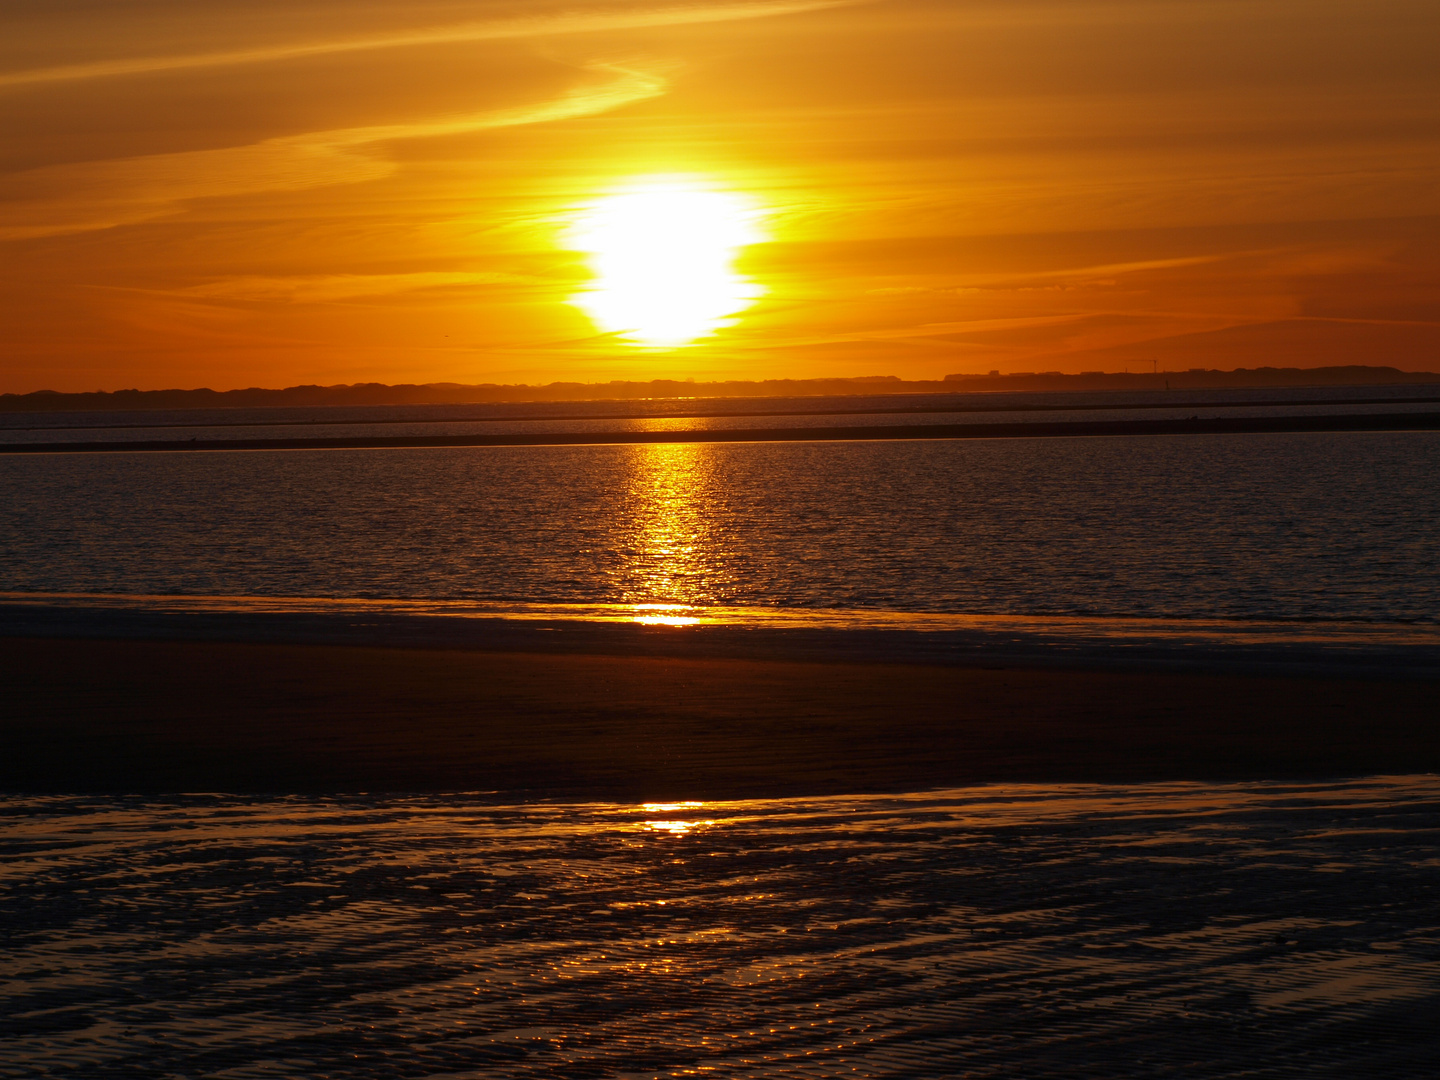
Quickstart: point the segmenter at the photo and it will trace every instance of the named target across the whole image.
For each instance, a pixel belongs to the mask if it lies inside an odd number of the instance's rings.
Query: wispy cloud
[[[1249,252],[1239,252],[1115,263],[1005,275],[1002,280],[1077,279],[1114,277],[1134,273],[1183,268],[1217,262],[1255,253]]]
[[[20,175],[29,187],[64,193],[57,197],[17,200],[0,206],[0,240],[16,240],[102,229],[164,216],[185,200],[354,183],[384,178],[397,170],[395,163],[373,152],[372,147],[391,141],[449,135],[557,121],[591,115],[664,94],[668,84],[662,75],[608,65],[593,66],[614,76],[604,84],[581,87],[550,101],[506,109],[437,118],[412,123],[345,128],[271,139],[244,146],[51,167]]]
[[[282,61],[327,55],[439,44],[488,41],[745,20],[802,13],[855,4],[861,0],[752,0],[748,2],[691,5],[592,12],[565,12],[551,15],[437,26],[387,34],[265,46],[243,49],[115,59],[29,69],[0,74],[0,88],[42,83],[65,82],[204,68]]]
[[[1091,312],[1071,312],[1060,314],[928,323],[911,326],[892,326],[883,329],[836,334],[825,337],[824,341],[864,341],[930,338],[958,334],[979,333],[1068,324],[1094,317]]]
[[[175,290],[176,294],[194,298],[263,303],[331,303],[366,297],[375,297],[430,289],[506,285],[533,285],[537,280],[514,274],[464,271],[427,271],[399,274],[356,274],[310,275],[287,277],[241,276]]]

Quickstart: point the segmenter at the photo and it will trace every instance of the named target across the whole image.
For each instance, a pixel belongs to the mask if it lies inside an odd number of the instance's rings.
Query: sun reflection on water
[[[620,586],[624,602],[633,610],[635,622],[648,625],[682,627],[704,621],[704,613],[724,572],[713,521],[706,510],[714,503],[709,490],[715,485],[705,447],[692,444],[637,445],[631,449],[625,517],[627,534],[621,547]]]
[[[646,625],[685,626],[696,625],[702,621],[699,616],[686,614],[694,609],[687,605],[638,604],[633,607],[637,613],[634,618],[635,623]]]
[[[684,835],[700,828],[717,824],[715,819],[699,820],[667,819],[647,819],[642,825],[647,831],[662,832],[677,836]],[[686,801],[673,803],[643,803],[640,809],[647,814],[658,813],[673,813],[686,810],[703,808],[705,804],[699,801]]]

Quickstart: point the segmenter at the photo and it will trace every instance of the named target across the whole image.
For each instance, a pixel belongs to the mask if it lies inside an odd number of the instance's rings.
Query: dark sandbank
[[[1194,417],[1186,419],[1030,422],[1006,423],[780,428],[694,429],[659,431],[563,432],[438,435],[165,440],[23,443],[0,444],[0,454],[265,450],[304,449],[427,448],[442,447],[755,442],[777,442],[1142,436],[1182,434],[1238,434],[1440,430],[1440,411],[1306,416],[1250,417]]]
[[[1204,672],[987,668],[888,663],[821,663],[721,657],[607,656],[266,643],[11,638],[0,640],[5,706],[0,723],[0,790],[170,792],[492,791],[572,798],[681,799],[906,790],[984,782],[1124,782],[1184,779],[1294,778],[1440,770],[1435,681],[1268,677]]]

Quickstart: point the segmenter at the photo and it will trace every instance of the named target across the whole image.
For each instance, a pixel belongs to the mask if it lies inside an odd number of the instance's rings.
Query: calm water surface
[[[0,1077],[47,1077],[681,1077],[1308,1078],[1430,1078],[1440,1073],[1434,1022],[1440,1006],[1440,787],[1433,776],[1313,785],[1160,785],[1132,788],[981,788],[906,796],[650,806],[488,804],[474,797],[245,800],[202,795],[163,801],[66,797],[0,799]]]
[[[1341,619],[1435,623],[1440,614],[1440,433],[1404,432],[915,442],[699,444],[171,454],[49,455],[0,458],[0,591],[471,600],[503,603],[716,605],[781,609],[1255,619]]]

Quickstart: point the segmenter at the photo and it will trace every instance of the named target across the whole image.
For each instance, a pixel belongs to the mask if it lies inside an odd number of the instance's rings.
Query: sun
[[[759,209],[752,199],[695,178],[669,176],[635,179],[577,211],[567,234],[570,245],[587,255],[595,280],[571,299],[602,330],[641,347],[668,348],[688,345],[727,325],[762,294],[762,288],[737,274],[733,263],[741,247],[763,240]]]

